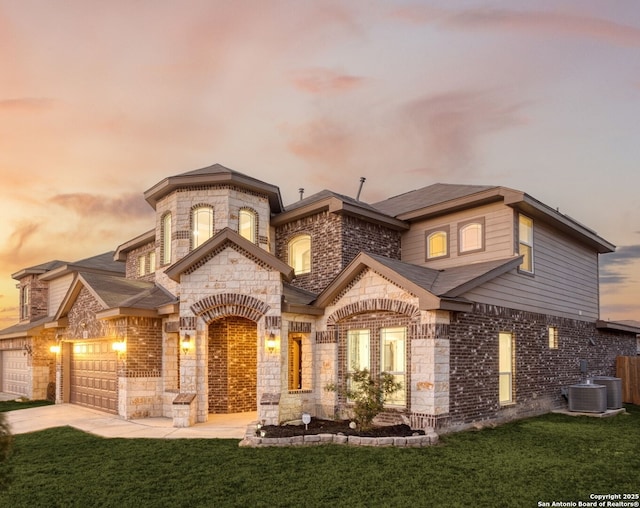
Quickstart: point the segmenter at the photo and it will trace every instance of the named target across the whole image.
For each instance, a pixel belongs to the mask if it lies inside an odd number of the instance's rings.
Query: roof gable
[[[266,265],[270,268],[281,273],[287,282],[293,278],[293,268],[281,261],[273,255],[261,248],[257,246],[234,231],[228,228],[224,228],[200,246],[192,251],[186,256],[169,267],[165,272],[168,277],[179,283],[182,274],[195,268],[200,264],[207,261],[207,259],[215,255],[216,251],[228,244],[230,244],[254,259]]]

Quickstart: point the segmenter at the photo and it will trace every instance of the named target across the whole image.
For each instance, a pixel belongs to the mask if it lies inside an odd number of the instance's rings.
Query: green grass
[[[453,434],[442,438],[439,446],[415,449],[350,447],[334,445],[315,447],[265,448],[261,449],[239,448],[236,440],[183,440],[103,439],[69,428],[59,428],[15,436],[12,485],[0,497],[0,506],[23,507],[218,507],[300,506],[371,507],[535,507],[541,501],[588,501],[591,493],[637,493],[640,489],[640,406],[627,406],[628,414],[606,419],[566,416],[551,414],[490,429]]]
[[[55,404],[53,401],[43,400],[35,400],[23,399],[17,398],[16,400],[4,401],[0,401],[0,412],[4,412],[17,410],[49,405]]]

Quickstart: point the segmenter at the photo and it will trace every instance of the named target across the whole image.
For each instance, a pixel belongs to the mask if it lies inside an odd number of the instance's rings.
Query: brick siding
[[[450,350],[450,412],[452,425],[462,425],[484,420],[521,417],[542,413],[563,405],[562,388],[596,375],[615,376],[616,356],[633,354],[635,349],[634,337],[629,334],[598,331],[593,323],[503,308],[491,305],[475,304],[472,313],[455,313],[449,328]],[[499,402],[498,375],[498,337],[500,332],[513,332],[515,347],[514,384],[513,405],[501,406]],[[559,330],[559,349],[550,349],[548,343],[548,326],[556,326]],[[588,361],[587,375],[581,373],[579,362],[582,358]]]
[[[212,322],[209,326],[209,412],[216,413],[231,413],[249,411],[255,411],[257,407],[257,330],[255,322],[239,317],[229,317]]]

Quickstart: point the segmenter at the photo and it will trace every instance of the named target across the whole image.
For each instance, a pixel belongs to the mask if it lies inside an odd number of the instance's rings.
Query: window
[[[519,214],[519,221],[518,233],[519,239],[519,254],[524,256],[522,264],[520,266],[520,270],[529,273],[534,273],[533,262],[533,220],[525,215]]]
[[[143,256],[138,256],[138,276],[144,276],[146,273],[146,256],[142,255]]]
[[[473,220],[475,221],[465,223],[459,226],[459,252],[464,253],[480,251],[484,249],[484,220]]]
[[[289,242],[289,263],[294,269],[296,275],[307,273],[311,272],[311,239],[309,235],[301,235],[296,237]]]
[[[238,231],[240,235],[248,240],[253,243],[256,243],[257,235],[257,214],[253,210],[247,209],[242,209],[239,213],[239,222]]]
[[[381,372],[385,372],[394,376],[395,381],[401,383],[401,389],[389,395],[385,402],[392,405],[405,405],[406,401],[406,356],[405,352],[406,336],[406,328],[402,327],[396,327],[392,328],[384,328],[380,330],[381,338]]]
[[[298,390],[302,389],[302,338],[298,336],[294,337],[290,337],[289,344],[289,390]]]
[[[213,236],[214,221],[213,208],[207,205],[201,205],[196,207],[192,211],[192,248],[195,249],[204,243]]]
[[[448,227],[436,230],[427,231],[426,236],[426,256],[427,260],[443,257],[448,257],[449,253],[449,231]]]
[[[513,337],[511,333],[507,332],[500,332],[499,337],[499,400],[501,404],[508,404],[513,402],[513,343]]]
[[[30,286],[25,285],[21,287],[20,300],[20,318],[25,319],[29,318],[30,314]]]
[[[350,374],[357,370],[362,370],[366,368],[371,373],[370,362],[370,334],[369,330],[349,330],[347,338],[347,373]],[[348,383],[349,387],[351,387],[352,380],[349,378]]]
[[[550,326],[548,329],[548,339],[549,349],[558,349],[559,340],[559,335],[558,328],[556,327]]]
[[[166,213],[162,218],[161,229],[161,263],[164,265],[171,263],[171,247],[172,225],[172,218],[170,213]]]
[[[149,253],[149,273],[151,273],[155,272],[156,266],[156,255],[155,251],[153,251]]]

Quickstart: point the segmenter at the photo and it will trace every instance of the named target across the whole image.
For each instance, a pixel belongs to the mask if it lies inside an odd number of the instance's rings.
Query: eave
[[[155,229],[154,229],[142,234],[117,247],[117,248],[114,254],[114,261],[126,261],[126,254],[130,251],[155,241]]]
[[[640,327],[635,326],[624,323],[615,322],[602,320],[598,320],[596,323],[596,328],[601,329],[619,331],[632,333],[640,336]]]
[[[345,202],[334,196],[327,197],[282,213],[275,216],[271,219],[271,226],[278,226],[303,218],[326,211],[337,214],[342,213],[397,230],[403,231],[408,230],[410,226],[403,221],[369,209],[364,207],[360,207],[354,204]]]
[[[324,309],[316,307],[311,305],[297,304],[287,303],[289,302],[283,302],[281,305],[281,312],[285,313],[302,314],[310,315],[315,316],[320,316],[324,314]]]
[[[105,320],[121,317],[139,317],[158,318],[159,314],[157,310],[153,309],[142,309],[130,307],[116,307],[96,312],[96,319]]]

